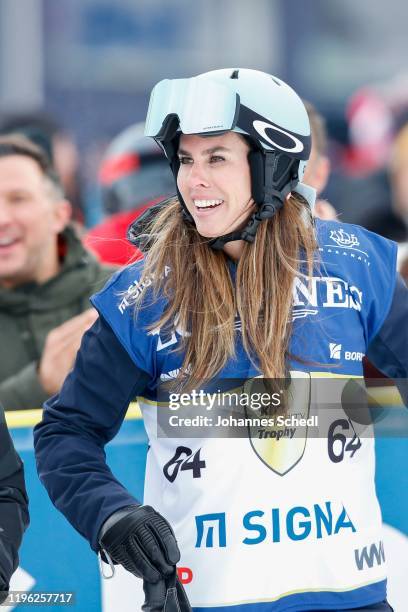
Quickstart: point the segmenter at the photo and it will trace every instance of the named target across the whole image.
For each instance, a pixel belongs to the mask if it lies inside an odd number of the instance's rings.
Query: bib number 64
[[[200,455],[201,448],[199,449],[193,454],[192,449],[182,446],[178,446],[173,457],[164,465],[163,470],[164,475],[170,482],[174,482],[180,471],[185,471],[192,470],[192,474],[193,478],[201,478],[201,470],[205,468],[206,464],[204,460],[201,460]]]
[[[350,452],[350,458],[352,458],[357,450],[362,446],[361,440],[355,431],[353,426],[349,419],[340,419],[334,421],[330,426],[328,432],[328,452],[330,460],[335,463],[343,461],[346,452]],[[351,428],[354,434],[352,438],[349,440],[343,432],[346,431],[348,432]]]

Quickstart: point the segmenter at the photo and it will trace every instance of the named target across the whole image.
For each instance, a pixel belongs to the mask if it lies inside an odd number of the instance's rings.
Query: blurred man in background
[[[62,185],[64,192],[72,207],[72,219],[80,225],[85,222],[86,212],[83,198],[81,180],[79,174],[79,153],[72,135],[59,124],[54,117],[47,113],[34,113],[30,114],[9,115],[0,124],[0,134],[18,133],[25,136],[44,151],[48,156],[57,173]]]
[[[99,174],[104,209],[106,220],[91,229],[85,237],[85,245],[96,253],[102,262],[125,265],[132,259],[141,257],[141,253],[126,240],[127,230],[131,223],[148,208],[175,193],[174,180],[167,160],[160,148],[153,140],[144,136],[144,122],[128,127],[115,138],[107,149]]]
[[[327,220],[335,220],[337,217],[335,208],[327,201],[319,198],[328,183],[331,167],[328,155],[328,141],[325,121],[322,115],[319,114],[314,106],[309,102],[303,101],[309,117],[312,139],[311,155],[308,161],[303,179],[304,183],[316,189],[316,201],[313,212],[315,216]]]
[[[12,441],[8,432],[3,410],[0,405],[0,604],[7,596],[10,578],[18,566],[18,552],[22,539],[23,534],[29,523],[28,506],[28,500],[24,480],[24,472],[22,462],[14,449]]]
[[[408,123],[406,123],[398,133],[395,140],[390,161],[390,174],[391,182],[393,214],[400,223],[402,237],[399,242],[398,259],[398,263],[401,275],[408,281]],[[405,234],[402,233],[405,229]]]
[[[21,135],[11,135],[0,137],[0,329],[2,349],[0,357],[0,401],[7,410],[41,407],[47,398],[57,392],[72,365],[83,334],[96,319],[96,312],[89,308],[89,296],[101,287],[112,271],[105,269],[85,250],[70,224],[71,206],[65,198],[57,176],[43,151]]]
[[[365,225],[370,230],[392,239],[398,242],[398,268],[404,278],[408,280],[408,122],[396,134],[391,150],[388,166],[388,176],[390,188],[390,206],[385,202],[381,208],[377,208],[366,216]]]
[[[390,167],[391,184],[392,192],[393,210],[405,227],[405,238],[408,239],[408,124],[407,122],[398,133],[395,139],[391,154]]]
[[[388,167],[388,173],[390,192],[390,206],[385,202],[367,215],[365,226],[369,229],[394,240],[400,243],[405,243],[408,239],[408,124],[405,124],[396,135],[391,149]]]

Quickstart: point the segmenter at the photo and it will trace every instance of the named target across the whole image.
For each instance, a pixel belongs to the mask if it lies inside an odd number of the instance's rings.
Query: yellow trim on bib
[[[6,421],[9,428],[15,429],[18,428],[33,427],[41,421],[43,409],[31,409],[33,410],[9,411],[5,412]],[[129,406],[128,410],[126,414],[125,420],[138,420],[142,419],[141,411],[137,402],[132,402]]]

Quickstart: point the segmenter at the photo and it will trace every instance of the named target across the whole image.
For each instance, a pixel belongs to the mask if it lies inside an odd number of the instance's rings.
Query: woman
[[[309,120],[297,94],[280,80],[255,70],[218,70],[194,78],[160,82],[152,93],[145,133],[155,138],[165,150],[177,182],[178,197],[167,203],[151,221],[146,260],[121,270],[92,301],[101,316],[83,341],[73,372],[68,377],[60,394],[49,401],[35,435],[39,473],[54,503],[107,561],[119,563],[145,580],[146,610],[163,610],[173,596],[174,609],[189,610],[189,603],[173,572],[180,555],[169,522],[181,550],[181,565],[191,570],[193,578],[186,591],[194,611],[233,611],[390,610],[386,597],[380,512],[373,485],[373,439],[359,437],[351,420],[343,417],[327,424],[324,439],[308,439],[275,427],[261,440],[245,428],[245,437],[227,439],[210,437],[209,426],[200,438],[183,436],[181,429],[168,437],[157,436],[158,389],[164,381],[173,401],[212,379],[288,378],[288,370],[298,370],[309,386],[294,409],[307,412],[311,378],[320,376],[357,377],[362,375],[361,357],[366,351],[375,365],[393,376],[407,376],[406,288],[395,278],[396,245],[352,225],[312,221],[313,190],[300,182],[310,150]],[[138,394],[149,442],[145,492],[145,506],[141,506],[115,479],[106,465],[103,446],[117,434],[130,400]],[[366,563],[363,550],[374,545],[378,562]],[[333,435],[341,431],[345,442],[340,451]]]

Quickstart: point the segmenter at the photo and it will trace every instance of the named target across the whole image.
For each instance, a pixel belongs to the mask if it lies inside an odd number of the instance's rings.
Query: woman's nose
[[[208,174],[203,164],[200,164],[196,162],[192,164],[189,176],[189,184],[190,188],[194,188],[198,186],[202,186],[206,187],[210,186]]]

